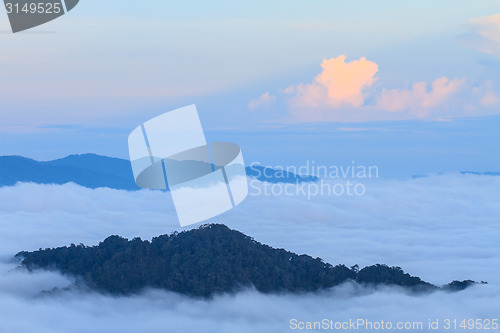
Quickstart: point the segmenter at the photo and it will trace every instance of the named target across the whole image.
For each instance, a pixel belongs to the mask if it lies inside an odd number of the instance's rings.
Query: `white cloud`
[[[369,290],[361,291],[349,285],[320,293],[299,296],[285,295],[263,295],[251,290],[234,296],[219,297],[209,302],[193,300],[166,292],[150,291],[138,296],[117,298],[75,291],[37,297],[39,291],[65,287],[72,282],[55,273],[40,272],[32,274],[11,270],[16,264],[0,264],[0,309],[3,319],[0,323],[0,332],[135,332],[139,331],[158,332],[171,331],[266,332],[287,331],[289,319],[309,320],[363,318],[374,320],[427,320],[431,318],[491,318],[497,315],[496,308],[500,300],[500,227],[499,223],[500,178],[452,174],[409,180],[374,180],[366,183],[366,195],[362,197],[314,197],[309,201],[302,197],[250,197],[237,208],[211,221],[228,225],[272,246],[321,257],[334,264],[338,263],[366,265],[378,263],[401,266],[408,272],[434,284],[443,284],[455,279],[487,280],[490,284],[453,294],[439,293],[416,297],[391,288],[376,292]],[[73,243],[95,244],[114,233],[130,238],[137,236],[149,239],[157,235],[179,230],[175,212],[168,193],[149,191],[128,192],[105,189],[90,190],[73,185],[58,186],[24,184],[0,189],[0,255],[4,262],[18,251],[66,245]]]

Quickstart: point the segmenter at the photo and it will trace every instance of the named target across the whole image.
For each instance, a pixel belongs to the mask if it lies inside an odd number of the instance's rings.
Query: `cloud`
[[[472,90],[473,94],[473,98],[475,99],[477,105],[479,105],[485,108],[489,108],[497,106],[500,104],[500,99],[498,95],[493,88],[493,82],[488,81],[482,86],[474,87]]]
[[[430,109],[439,106],[444,106],[456,92],[463,88],[466,82],[464,78],[460,79],[456,78],[450,80],[444,76],[433,81],[429,92],[425,82],[419,82],[414,84],[410,90],[387,89],[383,89],[381,93],[377,96],[377,104],[378,108],[392,112],[401,112],[409,110],[415,113],[419,117],[423,117],[427,115]]]
[[[378,291],[370,290],[360,290],[350,284],[318,294],[300,296],[286,295],[264,295],[250,290],[237,295],[217,297],[210,301],[195,301],[171,293],[160,291],[150,291],[138,296],[117,298],[89,293],[72,292],[63,294],[47,295],[35,298],[20,293],[16,295],[4,295],[5,288],[0,287],[2,295],[0,301],[3,317],[0,327],[5,332],[104,332],[108,333],[137,332],[219,332],[224,333],[243,332],[289,332],[290,320],[295,319],[299,321],[320,321],[324,318],[339,321],[361,318],[373,321],[421,321],[425,323],[422,332],[429,332],[426,328],[429,318],[442,320],[451,316],[459,318],[491,318],[486,316],[495,316],[495,302],[500,294],[500,289],[491,287],[474,288],[457,294],[438,293],[417,297],[400,292],[396,289],[386,288]],[[361,327],[360,332],[368,332]]]
[[[497,95],[495,93],[491,92],[487,92],[481,99],[481,105],[486,107],[498,105],[499,101],[499,99]]]
[[[469,25],[470,33],[462,35],[458,37],[458,41],[464,45],[482,52],[495,55],[500,57],[500,14],[496,14],[490,16],[474,18],[469,21]]]
[[[500,112],[490,107],[498,105],[499,101],[498,95],[492,88],[492,82],[486,81],[480,84],[474,83],[468,83],[466,78],[450,78],[443,76],[435,79],[429,83],[425,81],[416,82],[408,89],[375,89],[374,84],[377,80],[378,64],[363,57],[347,63],[345,54],[335,58],[324,59],[321,65],[322,69],[321,73],[316,76],[311,83],[303,83],[280,90],[280,95],[287,103],[286,115],[280,121],[285,122],[352,122],[387,121],[417,119],[438,120],[455,117],[491,115]],[[268,92],[252,104],[259,105],[261,99],[266,100],[272,95]]]
[[[368,61],[365,57],[350,62],[346,62],[346,55],[341,55],[336,58],[324,59],[321,65],[322,69],[321,73],[315,77],[313,82],[308,84],[300,84],[293,89],[294,96],[290,100],[291,106],[295,108],[319,108],[326,107],[337,108],[346,105],[360,107],[364,101],[363,90],[370,87],[375,81],[374,77],[378,70],[378,65],[372,61]]]
[[[272,103],[276,101],[276,96],[271,95],[269,92],[266,92],[259,97],[259,98],[249,101],[248,106],[249,110],[254,110],[260,108],[268,108]]]
[[[91,190],[71,184],[61,186],[25,184],[0,188],[0,276],[0,310],[3,315],[0,331],[13,332],[135,332],[139,331],[164,332],[166,328],[172,331],[199,332],[201,327],[206,331],[229,332],[273,332],[287,330],[290,319],[307,320],[365,318],[375,321],[427,320],[431,318],[490,318],[496,316],[496,306],[500,300],[500,228],[498,224],[500,192],[500,177],[446,174],[424,178],[403,180],[374,180],[365,182],[366,193],[363,197],[333,196],[317,196],[308,201],[306,196],[250,196],[239,207],[210,221],[228,225],[272,246],[321,257],[329,262],[363,266],[379,262],[401,266],[408,272],[436,284],[443,284],[455,279],[487,280],[490,284],[454,294],[440,292],[416,297],[397,289],[363,290],[348,284],[321,293],[302,295],[264,295],[252,290],[233,295],[220,296],[210,301],[194,300],[168,292],[152,290],[130,297],[114,297],[78,290],[41,295],[40,291],[67,287],[73,281],[54,272],[29,273],[13,269],[17,264],[7,262],[17,251],[65,245],[72,243],[96,244],[111,234],[149,239],[157,235],[180,230],[169,194],[158,191],[142,191],[130,192],[106,189]],[[251,193],[266,184],[254,181]]]

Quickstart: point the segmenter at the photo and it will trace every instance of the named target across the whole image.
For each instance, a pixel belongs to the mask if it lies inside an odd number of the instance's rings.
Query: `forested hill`
[[[117,294],[130,294],[138,292],[147,287],[163,289],[198,297],[206,297],[220,293],[233,292],[245,287],[254,286],[259,292],[310,292],[338,285],[348,280],[364,285],[395,285],[417,290],[434,290],[438,288],[404,272],[400,268],[381,265],[374,265],[358,271],[357,267],[349,268],[343,265],[334,266],[323,261],[319,258],[313,258],[307,255],[300,255],[281,249],[275,249],[256,241],[250,237],[223,225],[211,224],[193,230],[156,237],[149,241],[138,238],[128,240],[118,236],[110,236],[97,246],[88,247],[81,245],[19,253],[15,256],[22,259],[21,266],[30,270],[41,269],[55,269],[65,274],[75,276],[92,288],[102,292]],[[451,290],[464,289],[475,282],[469,281],[455,282],[445,287]]]

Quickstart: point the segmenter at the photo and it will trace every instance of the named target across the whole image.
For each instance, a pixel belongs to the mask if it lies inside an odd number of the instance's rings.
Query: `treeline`
[[[97,246],[88,247],[81,244],[29,252],[20,252],[15,256],[22,259],[21,265],[29,270],[42,269],[54,269],[82,280],[93,289],[112,294],[130,294],[139,292],[145,288],[159,288],[197,297],[208,297],[219,293],[234,292],[245,287],[253,287],[262,293],[281,292],[309,292],[332,287],[349,280],[365,285],[395,285],[410,288],[414,290],[434,290],[436,287],[406,273],[400,268],[377,264],[360,270],[355,266],[349,268],[343,265],[334,266],[318,258],[313,258],[307,255],[300,255],[281,249],[275,249],[256,241],[252,238],[220,224],[210,224],[188,231],[155,237],[150,241],[137,238],[130,240],[117,236],[110,236]],[[467,282],[456,282],[451,290],[459,290]]]

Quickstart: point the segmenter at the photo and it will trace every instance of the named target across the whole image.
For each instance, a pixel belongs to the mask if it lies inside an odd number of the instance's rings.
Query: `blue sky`
[[[271,165],[302,164],[309,159],[324,164],[370,163],[379,165],[383,176],[408,176],[413,174],[456,170],[500,171],[498,126],[500,121],[500,23],[498,5],[493,1],[421,1],[417,2],[331,1],[255,1],[245,4],[227,1],[151,1],[146,5],[121,1],[82,0],[73,11],[57,20],[23,33],[11,34],[5,11],[0,11],[0,155],[16,154],[42,159],[52,159],[72,153],[92,152],[127,158],[127,135],[139,123],[171,109],[196,103],[209,141],[226,140],[239,143],[248,162],[255,161]],[[352,77],[358,78],[351,90],[346,91]]]

